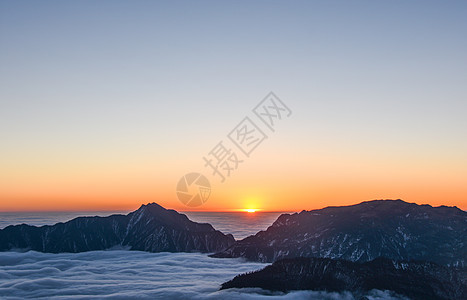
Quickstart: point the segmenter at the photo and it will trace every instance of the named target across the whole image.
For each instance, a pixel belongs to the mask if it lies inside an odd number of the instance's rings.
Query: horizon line
[[[137,210],[24,210],[4,211],[0,211],[0,213],[92,213],[96,213],[100,212],[105,213],[122,213],[126,212],[130,213],[136,211]],[[173,210],[181,213],[198,212],[202,212],[209,213],[207,212],[220,213],[247,213],[246,211],[236,210],[179,210],[168,208],[165,209],[169,210]],[[261,213],[263,212],[267,213],[271,213],[278,212],[276,213],[293,212],[299,212],[295,210],[259,210],[254,213]]]

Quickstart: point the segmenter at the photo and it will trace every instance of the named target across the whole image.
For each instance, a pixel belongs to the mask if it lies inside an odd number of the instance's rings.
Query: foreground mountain
[[[261,270],[237,276],[232,280],[223,284],[221,289],[236,288],[257,287],[269,290],[281,291],[300,290],[318,290],[332,292],[351,291],[357,299],[363,296],[372,289],[387,290],[414,299],[464,299],[467,294],[467,273],[465,268],[459,268],[440,266],[436,264],[427,262],[401,262],[380,258],[364,263],[357,263],[348,261],[323,258],[295,258],[280,260]]]
[[[9,226],[0,231],[0,251],[5,251],[13,249],[27,249],[42,252],[58,253],[63,252],[80,252],[96,250],[103,250],[119,246],[127,247],[131,249],[152,252],[214,252],[223,250],[234,243],[233,235],[226,235],[216,230],[209,224],[202,224],[191,221],[184,215],[172,210],[168,210],[155,203],[147,205],[143,205],[137,210],[127,215],[114,215],[106,217],[80,217],[64,223],[59,223],[52,226],[45,226],[39,227],[24,225]]]
[[[333,207],[291,214],[283,214],[267,229],[237,242],[227,249],[212,256],[220,258],[229,257],[243,257],[253,261],[270,262],[289,257],[323,257],[362,262],[370,261],[378,257],[384,257],[397,260],[425,260],[444,265],[465,266],[467,257],[467,213],[455,207],[420,205],[405,202],[401,200],[376,200],[349,206]]]

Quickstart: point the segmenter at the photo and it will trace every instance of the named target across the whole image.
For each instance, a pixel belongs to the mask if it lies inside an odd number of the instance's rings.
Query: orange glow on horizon
[[[320,160],[308,158],[304,153],[287,156],[291,158],[279,167],[269,162],[277,160],[272,156],[257,156],[224,183],[220,183],[217,177],[209,177],[211,184],[211,195],[204,205],[197,207],[187,207],[178,200],[175,189],[180,176],[188,169],[196,169],[196,165],[184,161],[174,164],[167,162],[153,161],[144,156],[128,162],[113,165],[108,161],[78,165],[70,164],[52,166],[38,160],[35,165],[7,165],[0,173],[0,211],[132,211],[144,204],[155,202],[166,208],[181,211],[243,212],[248,209],[264,212],[288,212],[318,209],[329,206],[351,205],[375,199],[401,199],[407,202],[421,204],[454,206],[467,210],[467,187],[465,183],[467,164],[437,161],[427,165],[425,160],[415,157],[410,161],[402,159],[393,163],[371,158],[362,158],[357,155],[346,157],[335,155],[323,154]]]
[[[258,211],[259,211],[259,209],[251,208],[246,208],[241,210],[244,212],[250,213],[254,213]]]

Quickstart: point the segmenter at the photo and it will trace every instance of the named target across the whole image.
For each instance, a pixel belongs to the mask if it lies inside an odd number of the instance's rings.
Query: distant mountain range
[[[52,226],[44,226],[40,227],[24,225],[9,226],[0,231],[0,251],[6,251],[14,249],[25,249],[52,253],[69,252],[73,253],[96,250],[102,250],[122,246],[134,250],[153,252],[214,252],[223,250],[233,244],[235,240],[231,234],[226,235],[216,230],[209,224],[196,223],[189,220],[186,216],[175,211],[166,209],[155,203],[143,205],[137,210],[127,215],[114,215],[106,217],[80,217],[64,223],[59,223]]]
[[[236,242],[232,235],[215,230],[210,224],[202,224],[191,221],[185,215],[166,209],[155,203],[143,205],[137,210],[127,215],[114,215],[106,217],[80,217],[64,223],[40,227],[25,225],[9,226],[0,231],[0,251],[22,249],[53,253],[104,250],[118,247],[151,252],[195,252],[214,253],[211,257],[243,257],[249,260],[274,263],[262,270],[238,276],[222,285],[222,289],[252,287],[284,291],[303,289],[308,290],[349,291],[360,297],[372,289],[387,290],[415,299],[462,299],[467,293],[466,261],[467,257],[467,213],[455,207],[420,205],[405,202],[401,200],[374,200],[350,206],[333,207],[282,215],[266,230]]]
[[[276,291],[305,290],[319,290],[331,292],[351,291],[357,299],[362,299],[366,293],[373,289],[386,290],[417,300],[436,299],[464,299],[467,294],[467,275],[466,268],[459,268],[440,266],[436,264],[427,262],[399,262],[383,258],[379,258],[369,262],[361,263],[323,258],[303,258],[297,258],[280,260],[261,270],[237,276],[233,279],[223,284],[221,289],[236,288],[247,288],[256,287]]]
[[[359,262],[365,262],[381,257],[397,260],[422,260],[450,266],[465,266],[467,257],[467,213],[455,207],[419,205],[398,200],[375,200],[349,206],[331,207],[291,214],[283,214],[266,230],[236,242],[227,249],[211,256],[219,258],[243,257],[249,260],[264,262],[273,262],[282,258],[297,257],[318,257],[340,259]]]

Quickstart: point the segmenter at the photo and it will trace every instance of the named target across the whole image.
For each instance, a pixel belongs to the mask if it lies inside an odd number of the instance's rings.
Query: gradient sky
[[[213,194],[201,210],[229,210],[243,208],[290,211],[356,203],[373,199],[401,199],[410,202],[467,207],[467,1],[63,1],[0,1],[0,211],[37,210],[85,210],[134,209],[147,202],[157,202],[165,207],[187,210],[176,198],[175,187],[179,178],[188,172],[210,173],[204,167],[202,158],[237,125],[268,92],[273,91],[293,110],[292,116],[279,124],[276,131],[223,183],[210,177]]]

